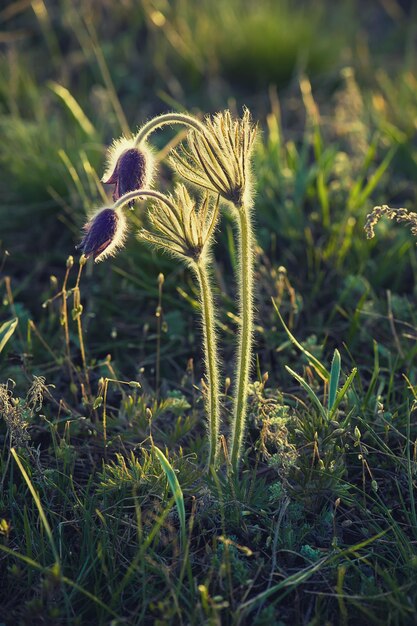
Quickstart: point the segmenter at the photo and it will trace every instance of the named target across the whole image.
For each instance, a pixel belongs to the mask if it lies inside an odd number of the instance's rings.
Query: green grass
[[[288,3],[263,3],[241,17],[237,0],[220,2],[216,17],[210,2],[197,12],[193,2],[100,3],[105,20],[93,22],[95,4],[87,1],[79,13],[65,0],[55,3],[12,3],[0,16],[10,36],[0,56],[0,410],[0,622],[7,624],[160,624],[288,625],[363,624],[410,626],[417,621],[417,524],[416,501],[417,451],[417,339],[415,242],[407,229],[381,220],[375,240],[367,241],[362,228],[371,207],[385,203],[414,210],[417,193],[415,123],[417,107],[413,22],[398,9],[389,15],[345,2],[338,15],[330,4],[295,11]],[[133,129],[154,113],[166,109],[205,111],[248,103],[263,132],[255,153],[257,261],[256,359],[251,387],[248,433],[239,478],[226,471],[205,475],[206,441],[197,287],[186,270],[137,241],[133,233],[146,222],[145,206],[129,214],[131,232],[126,248],[113,260],[79,270],[75,247],[87,213],[106,199],[101,183],[105,146],[129,124]],[[232,278],[237,261],[232,219],[223,216],[214,250],[219,335],[226,364],[221,387],[226,420],[231,416],[234,342],[238,323]],[[345,38],[318,36],[326,9],[335,35],[341,27]],[[161,162],[160,173],[163,189],[171,187],[172,172]],[[160,154],[173,132],[156,137]],[[68,255],[74,255],[74,266],[66,267]],[[165,274],[161,295],[157,276]]]

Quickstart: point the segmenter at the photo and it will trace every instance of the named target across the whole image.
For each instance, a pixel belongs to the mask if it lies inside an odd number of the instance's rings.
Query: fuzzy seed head
[[[250,162],[257,130],[256,126],[252,124],[249,110],[245,109],[242,118],[233,120],[229,111],[219,112],[213,118],[208,117],[205,122],[205,133],[200,133],[193,130],[189,132],[187,140],[187,148],[183,146],[178,150],[172,151],[171,164],[180,175],[191,183],[205,188],[219,194],[220,196],[236,205],[242,204],[251,193],[251,181]]]
[[[123,246],[126,236],[127,225],[126,224],[126,219],[122,211],[116,211],[111,208],[102,208],[97,211],[84,227],[84,237],[77,247],[86,258],[93,256],[96,262],[100,261],[115,254],[117,250]]]
[[[114,141],[108,152],[108,159],[106,171],[102,179],[104,184],[110,184],[115,185],[112,196],[115,202],[122,196],[128,192],[150,187],[152,181],[154,165],[154,160],[152,155],[148,148],[142,145],[140,149],[136,147],[133,139],[128,139],[123,137]],[[128,206],[133,206],[133,200]]]

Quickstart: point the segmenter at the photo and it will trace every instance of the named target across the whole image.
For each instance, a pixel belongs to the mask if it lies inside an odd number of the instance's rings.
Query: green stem
[[[169,113],[167,114],[163,114],[154,118],[148,122],[140,129],[135,138],[135,145],[136,147],[146,140],[151,133],[165,125],[178,124],[183,124],[190,127],[199,132],[205,134],[205,127],[199,120],[189,115],[176,113]]]
[[[203,340],[207,380],[208,380],[208,390],[206,396],[206,407],[208,419],[209,443],[209,456],[208,467],[214,466],[217,462],[218,458],[219,424],[220,402],[218,358],[215,328],[215,322],[213,298],[206,258],[204,257],[192,265],[198,279],[201,292],[202,312]]]
[[[238,221],[239,255],[240,261],[239,276],[239,304],[241,324],[237,358],[237,384],[234,399],[234,409],[231,439],[231,460],[232,470],[237,474],[241,455],[241,450],[245,432],[248,389],[251,361],[253,330],[253,285],[254,263],[253,238],[250,207],[242,205],[237,207]]]
[[[208,467],[215,465],[218,459],[218,447],[220,416],[220,402],[219,398],[220,392],[217,346],[216,340],[214,308],[212,291],[208,269],[207,256],[204,255],[191,264],[199,283],[201,293],[203,337],[205,360],[207,371],[208,389],[206,403],[206,407],[208,418],[209,442],[209,458]],[[157,199],[163,202],[176,214],[176,209],[170,200],[162,193],[152,190],[146,190],[142,189],[126,193],[113,204],[113,210],[117,210],[129,201],[143,197],[149,197]]]
[[[129,192],[120,197],[111,207],[114,211],[121,207],[129,201],[143,197],[151,197],[159,200],[165,203],[172,211],[177,212],[174,206],[167,196],[157,191],[153,190],[144,189],[140,189]]]

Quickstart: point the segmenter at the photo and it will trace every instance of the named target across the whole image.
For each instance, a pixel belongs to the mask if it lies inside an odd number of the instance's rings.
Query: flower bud
[[[122,196],[129,192],[149,187],[151,183],[153,171],[153,156],[147,148],[142,146],[140,149],[136,146],[134,140],[123,137],[113,143],[108,152],[108,165],[102,180],[104,184],[111,184],[115,185],[112,197],[115,202]],[[130,201],[129,206],[133,206],[134,201]]]
[[[103,208],[98,211],[89,221],[84,227],[84,236],[81,242],[77,247],[86,258],[93,256],[96,262],[114,254],[124,243],[126,231],[126,221],[122,211],[116,211],[110,208]]]

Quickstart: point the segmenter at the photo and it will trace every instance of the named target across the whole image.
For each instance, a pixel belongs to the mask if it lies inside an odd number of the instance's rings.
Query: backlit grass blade
[[[321,559],[316,563],[287,577],[275,585],[260,593],[256,596],[242,603],[239,608],[240,611],[244,611],[250,608],[251,610],[260,603],[279,591],[288,587],[293,588],[305,582],[311,575],[327,566],[332,565],[338,561],[342,561],[344,557],[352,554],[357,557],[358,551],[383,537],[388,532],[388,528],[373,536],[346,549],[332,554]]]
[[[60,98],[74,117],[86,135],[93,136],[95,135],[95,131],[94,127],[74,97],[68,89],[54,81],[50,81],[48,84],[49,88]]]
[[[175,472],[168,460],[159,448],[155,446],[153,448],[158,459],[166,476],[175,500],[176,505],[180,521],[181,535],[182,546],[185,547],[186,543],[186,527],[185,510],[183,493]]]
[[[328,409],[330,412],[332,408],[335,401],[339,382],[341,367],[341,359],[339,351],[336,349],[332,360],[330,376],[329,385],[328,405]]]
[[[273,298],[272,301],[275,310],[283,327],[292,343],[302,352],[307,359],[309,363],[326,382],[330,379],[330,374],[323,364],[312,354],[301,345],[286,325],[281,315],[278,307]]]
[[[25,555],[19,553],[1,544],[0,545],[0,550],[12,557],[16,558],[30,567],[43,573],[51,572],[56,575],[56,571],[55,566],[48,568],[43,566],[33,559]],[[65,576],[61,576],[60,579],[63,583],[71,587],[102,608],[116,618],[120,619],[117,613],[116,613],[96,596],[76,583],[76,582],[70,579]]]
[[[52,531],[41,503],[39,496],[32,483],[21,461],[14,448],[11,448],[11,453],[18,466],[25,481],[31,493],[39,512],[39,515],[49,541],[56,564],[60,567],[60,561],[58,552],[53,538]]]
[[[390,149],[383,160],[373,173],[364,187],[358,189],[356,194],[352,195],[348,203],[348,209],[355,209],[363,206],[380,181],[398,150],[398,146],[394,145]]]
[[[330,411],[329,412],[329,420],[333,420],[336,411],[340,403],[346,394],[352,383],[357,373],[357,368],[354,368],[346,380],[344,384],[337,392]]]
[[[325,409],[317,396],[313,390],[307,382],[299,375],[287,366],[285,366],[287,370],[300,384],[304,388],[313,404],[315,405],[321,415],[322,415],[323,419],[327,421],[328,417]]]
[[[0,326],[0,354],[14,332],[17,326],[18,322],[18,318],[14,318],[4,323]]]

